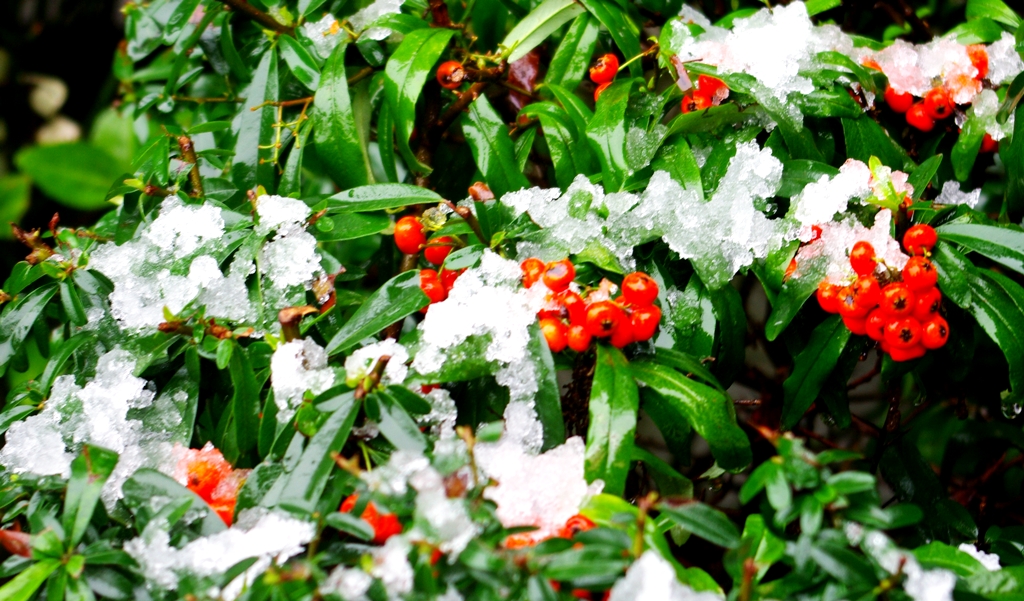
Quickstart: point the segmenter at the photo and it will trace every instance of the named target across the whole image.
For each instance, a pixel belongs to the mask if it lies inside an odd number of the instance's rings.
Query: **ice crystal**
[[[504,527],[535,526],[537,530],[529,533],[532,539],[539,540],[556,535],[568,519],[577,513],[589,497],[600,492],[604,484],[599,480],[589,485],[584,477],[584,443],[580,437],[571,437],[565,443],[542,454],[534,455],[513,436],[506,435],[496,443],[482,443],[477,445],[475,454],[479,468],[499,484],[487,489],[483,495],[497,504],[497,515]]]
[[[871,173],[866,164],[855,159],[848,159],[840,168],[838,176],[831,177],[824,175],[816,182],[809,183],[793,200],[790,213],[801,225],[800,240],[809,241],[812,235],[810,226],[832,221],[836,213],[844,212],[847,208],[849,201],[856,198],[866,198],[871,192],[870,185]]]
[[[422,537],[434,544],[444,553],[457,557],[478,534],[480,529],[471,519],[461,498],[449,498],[441,474],[432,467],[425,467],[412,475],[408,482],[417,492],[415,508],[416,528],[411,537]]]
[[[359,10],[349,18],[349,22],[356,31],[363,31],[362,36],[375,40],[382,40],[388,37],[392,31],[383,27],[369,27],[376,21],[386,15],[399,13],[405,0],[376,0],[368,6]]]
[[[979,203],[982,190],[979,188],[969,192],[964,192],[960,190],[960,184],[954,180],[950,180],[945,182],[939,195],[934,201],[936,204],[953,205],[964,204],[973,209]]]
[[[712,592],[697,592],[678,581],[674,567],[655,550],[648,549],[629,568],[625,576],[617,581],[611,590],[609,601],[721,601],[724,597]]]
[[[1001,104],[996,93],[991,90],[983,90],[975,99],[967,114],[979,123],[982,128],[995,140],[1001,140],[1013,134],[1015,115],[1011,113],[1005,123],[1001,123],[996,119]]]
[[[277,419],[281,422],[288,421],[302,401],[303,395],[308,391],[315,395],[325,391],[335,383],[335,373],[327,364],[327,355],[323,348],[310,339],[300,339],[281,344],[275,351],[271,359],[271,379],[275,402],[278,408]]]
[[[334,49],[346,35],[341,28],[336,18],[333,15],[327,14],[317,21],[309,21],[302,25],[302,30],[306,37],[311,40],[318,55],[322,58],[327,59]]]
[[[999,40],[988,46],[987,51],[989,63],[989,71],[987,76],[994,84],[998,85],[1010,83],[1014,78],[1024,70],[1024,63],[1016,49],[1016,42],[1013,34],[1003,31]]]
[[[989,571],[997,571],[1001,569],[1000,559],[998,555],[984,552],[978,549],[976,546],[969,543],[961,543],[958,547],[958,549],[970,555],[976,559]]]
[[[371,344],[354,351],[345,361],[346,379],[349,384],[354,387],[370,373],[380,357],[386,356],[390,357],[381,380],[381,384],[401,384],[405,379],[408,372],[407,363],[409,359],[409,354],[405,347],[393,339],[389,338],[382,341]]]
[[[256,212],[258,219],[255,230],[258,235],[266,235],[276,230],[280,234],[286,234],[296,230],[303,229],[304,223],[311,213],[311,209],[303,201],[291,198],[274,195],[261,195],[256,200]]]
[[[848,284],[854,279],[855,275],[849,262],[848,253],[856,242],[863,241],[871,243],[877,256],[882,259],[877,270],[885,269],[883,264],[897,270],[902,269],[909,257],[902,252],[899,243],[890,236],[892,214],[887,208],[876,212],[872,228],[866,228],[857,221],[855,216],[848,216],[838,222],[821,224],[821,236],[816,240],[801,247],[796,256],[797,267],[793,277],[813,277],[817,279],[823,278],[834,284]]]
[[[140,565],[147,579],[165,589],[175,589],[180,576],[187,575],[205,577],[223,573],[242,560],[255,557],[259,560],[219,592],[224,599],[234,599],[274,562],[280,563],[302,551],[303,546],[314,537],[316,530],[314,524],[298,520],[280,512],[257,508],[242,511],[231,528],[215,534],[196,539],[179,548],[171,546],[166,522],[155,520],[148,525],[141,536],[125,543],[124,548]]]
[[[956,104],[968,104],[982,89],[981,82],[976,79],[978,72],[971,61],[966,46],[948,38],[938,38],[926,44],[916,45],[900,40],[880,51],[866,57],[865,62],[874,61],[887,77],[890,86],[899,93],[908,92],[921,98],[935,86],[935,82],[941,82]]]

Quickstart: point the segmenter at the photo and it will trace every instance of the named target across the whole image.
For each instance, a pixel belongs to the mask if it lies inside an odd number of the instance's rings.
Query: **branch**
[[[192,187],[192,197],[204,197],[205,195],[202,182],[199,171],[198,159],[194,147],[193,141],[186,135],[182,135],[177,138],[177,142],[181,153],[181,160],[192,165],[189,175],[190,182]]]
[[[263,12],[251,5],[245,0],[219,0],[234,10],[241,12],[254,21],[265,27],[278,33],[291,35],[295,29],[282,24],[268,14]]]
[[[389,355],[383,355],[378,360],[373,369],[357,387],[354,392],[354,398],[361,401],[367,394],[378,386],[384,373],[386,367],[391,358]]]

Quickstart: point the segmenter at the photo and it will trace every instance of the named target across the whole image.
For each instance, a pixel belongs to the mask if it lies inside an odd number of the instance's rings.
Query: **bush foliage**
[[[1021,408],[1024,398],[1024,145],[1024,23],[1002,0],[968,0],[965,20],[939,32],[930,8],[901,10],[888,28],[834,0],[703,13],[676,0],[156,0],[125,5],[126,36],[112,63],[119,97],[90,142],[34,146],[19,153],[16,164],[33,185],[73,209],[112,207],[90,228],[13,226],[29,251],[0,289],[0,364],[8,393],[0,417],[0,542],[11,555],[0,565],[0,599],[608,599],[1024,599]]]

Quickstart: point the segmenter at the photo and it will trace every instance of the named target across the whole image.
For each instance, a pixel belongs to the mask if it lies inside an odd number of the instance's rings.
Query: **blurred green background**
[[[1,0],[0,5],[0,219],[1,273],[8,273],[12,265],[28,253],[13,239],[7,223],[13,221],[25,228],[45,227],[55,212],[60,212],[62,225],[87,226],[112,205],[103,200],[106,190],[120,175],[130,170],[131,157],[138,145],[131,116],[117,111],[118,84],[111,71],[122,37],[124,0]],[[933,33],[940,33],[964,20],[964,0],[844,0],[841,6],[820,15],[822,20],[832,20],[850,31],[882,40],[902,35],[917,42],[927,38],[918,19],[906,15],[915,14],[927,23]],[[715,19],[739,8],[764,6],[755,0],[701,0],[690,2]],[[653,28],[678,11],[682,0],[648,0],[641,14]],[[370,0],[338,0],[324,5],[340,13]],[[275,0],[253,0],[258,3],[273,4]]]

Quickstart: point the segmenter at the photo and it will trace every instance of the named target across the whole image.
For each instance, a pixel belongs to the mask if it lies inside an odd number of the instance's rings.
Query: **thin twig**
[[[383,376],[386,367],[391,358],[389,355],[383,355],[378,360],[373,369],[356,388],[354,392],[354,399],[361,400],[370,392],[378,386]]]
[[[244,0],[219,0],[223,3],[231,8],[244,14],[252,20],[269,29],[280,33],[289,35],[293,34],[294,28],[282,24],[268,14],[261,11]]]
[[[199,169],[198,159],[195,150],[193,142],[187,135],[182,135],[177,137],[177,141],[181,155],[181,160],[192,165],[189,175],[190,182],[192,187],[191,197],[204,197],[205,195]]]

